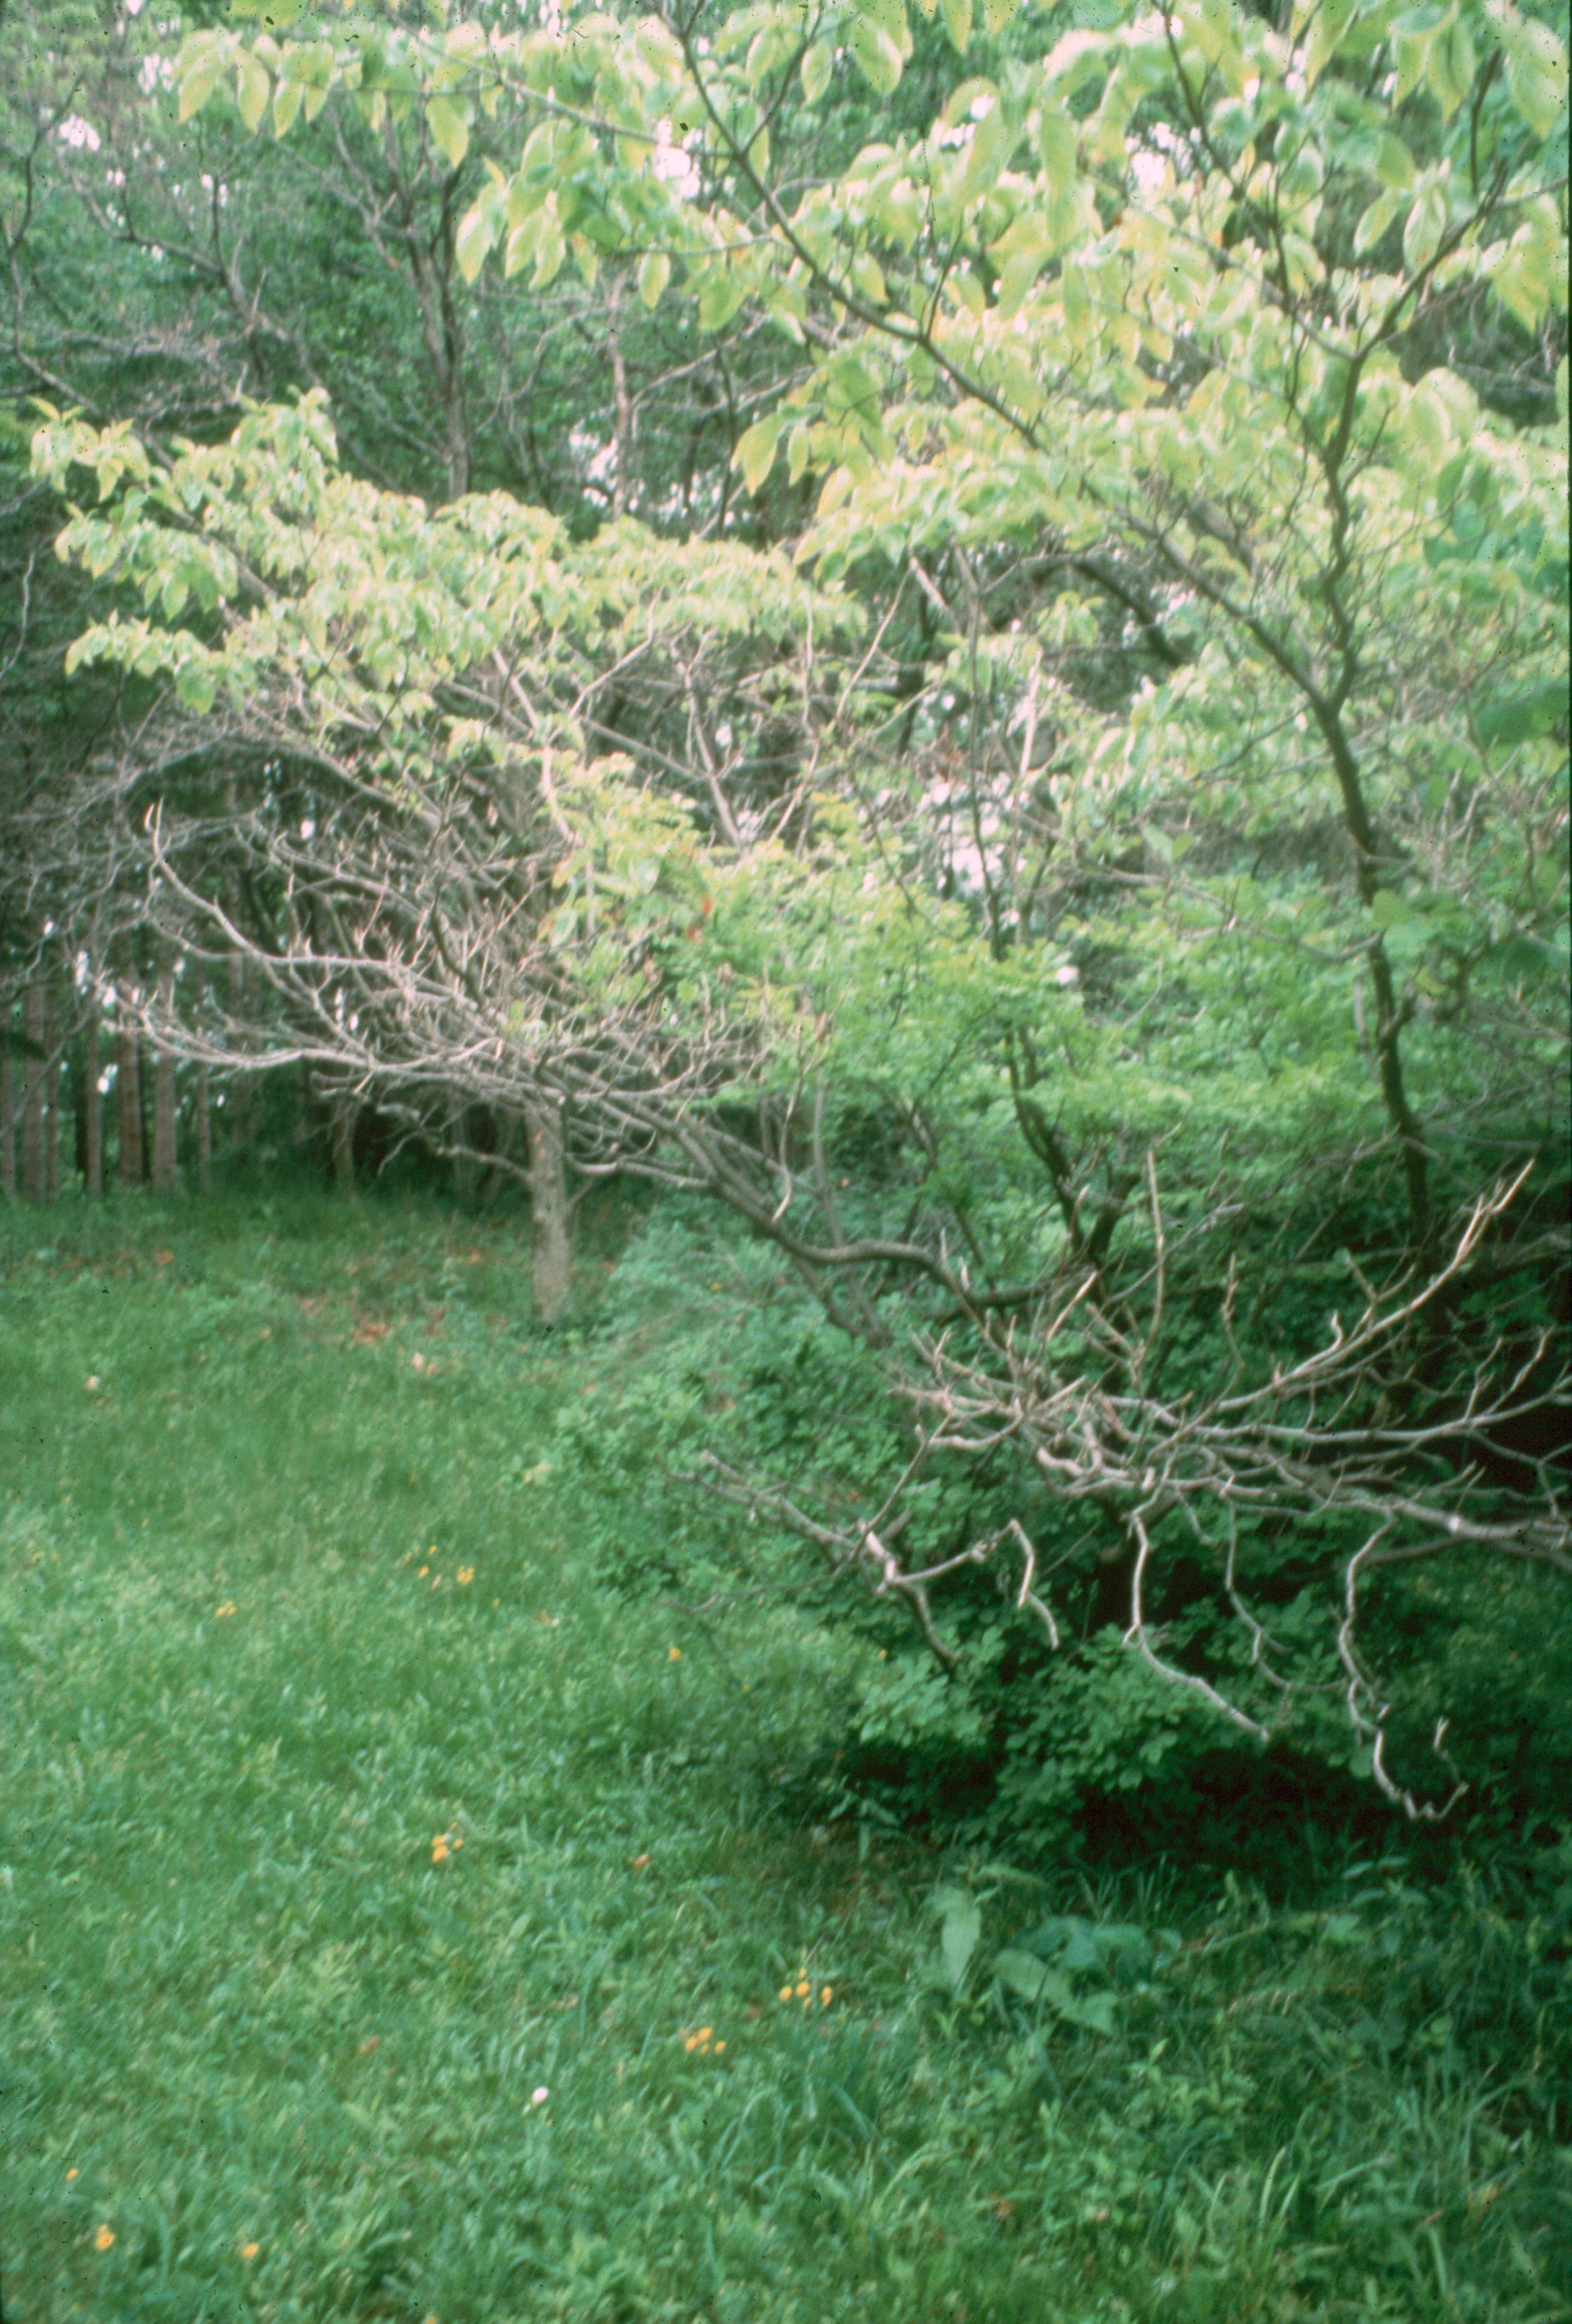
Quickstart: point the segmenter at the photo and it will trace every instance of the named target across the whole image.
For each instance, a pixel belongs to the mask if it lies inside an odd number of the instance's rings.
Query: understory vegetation
[[[0,2324],[1572,2324],[1572,1073],[1568,1073],[1567,0],[0,0]]]
[[[751,1245],[609,1195],[580,1236],[581,1318],[556,1333],[533,1321],[519,1223],[414,1199],[332,1200],[277,1183],[194,1201],[69,1201],[0,1220],[0,1646],[9,1690],[0,1814],[4,2300],[24,2324],[84,2319],[572,2319],[572,2324],[1089,2323],[1095,2319],[1546,2324],[1572,2315],[1572,1824],[1555,1815],[1554,1649],[1492,1612],[1494,1651],[1540,1655],[1533,1735],[1491,1734],[1482,1679],[1472,1715],[1491,1812],[1416,1831],[1365,1786],[1187,1731],[1185,1705],[1067,1674],[1048,1730],[1014,1757],[978,1680],[964,1699],[906,1651],[907,1618],[872,1600],[860,1621],[824,1617],[795,1537],[676,1482],[696,1414],[722,1446],[740,1383],[770,1374],[749,1427],[856,1424],[855,1386]],[[1099,1733],[1122,1722],[1117,1776],[1099,1787]],[[1468,1712],[1466,1607],[1448,1680]],[[1015,1757],[1060,1779],[1027,1796]]]

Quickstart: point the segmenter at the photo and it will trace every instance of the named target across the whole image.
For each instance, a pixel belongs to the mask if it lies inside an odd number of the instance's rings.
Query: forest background
[[[1568,1620],[1565,13],[1508,6],[800,6],[632,14],[15,5],[0,15],[11,327],[1,414],[0,1179],[14,1201],[11,1290],[77,1440],[138,1442],[162,1389],[128,1360],[133,1327],[188,1345],[195,1377],[222,1344],[276,1416],[271,1300],[342,1323],[343,1362],[425,1320],[414,1385],[452,1398],[449,1443],[408,1466],[377,1416],[353,1423],[386,1506],[345,1504],[329,1590],[302,1542],[282,1626],[382,1588],[393,1536],[477,1527],[536,1618],[543,1543],[604,1667],[539,1755],[647,1733],[674,1812],[701,1754],[740,1783],[737,1828],[893,1851],[864,1941],[900,1954],[862,2084],[827,2017],[791,2070],[689,2116],[681,2089],[648,2104],[687,2121],[679,2262],[647,2223],[614,2264],[575,2204],[471,2249],[409,2162],[418,2227],[305,2205],[293,2251],[235,2225],[253,2192],[165,2189],[125,2236],[84,2216],[68,2234],[60,2172],[25,2206],[31,2313],[90,2313],[94,2267],[125,2271],[117,2314],[235,2281],[279,2314],[1567,2313],[1555,2284],[1567,2247]],[[211,1502],[221,1577],[249,1529],[219,1448],[191,1453],[179,1515],[95,1497],[21,1422],[7,1491],[17,1668],[41,1687],[76,1588],[170,1588],[194,1510]],[[81,1840],[65,1737],[126,1696],[125,1637],[78,1673],[16,1813]],[[1328,2160],[1350,2135],[1281,2111],[1333,2025],[1369,2068],[1357,2170]],[[677,1666],[707,1640],[798,1809],[695,1728]],[[1236,2006],[1292,2022],[1191,2134]],[[429,1348],[433,1313],[463,1336],[483,1267],[516,1239],[528,1271],[492,1298],[495,1348]],[[39,2028],[18,2053],[41,2120],[90,2104]],[[499,2219],[547,2165],[527,2105],[497,2150]],[[220,1794],[225,1750],[265,1749],[269,1688],[186,1771]],[[1215,1948],[1288,1946],[1276,1972],[1219,1996]],[[446,1816],[423,1877],[517,1821]],[[399,1749],[427,1749],[381,1594]],[[972,2094],[924,2145],[911,2093],[957,2076]],[[625,1665],[650,1620],[698,1625],[666,1669]],[[310,1222],[310,1284],[278,1259],[279,1218]],[[735,2217],[715,2240],[715,2142],[737,2157]],[[234,1936],[234,1901],[210,1900],[200,1985]],[[970,2108],[1021,2185],[982,2188]],[[846,2282],[805,2221],[844,2204]],[[898,2190],[915,2153],[933,2171],[942,2224]],[[124,1320],[97,1332],[65,1295],[114,1287]],[[597,2185],[605,2109],[579,2123],[579,2186]],[[833,2117],[863,2171],[856,2190],[808,2126]],[[813,1944],[748,1970],[795,1997]],[[350,1718],[341,1643],[308,1697]],[[497,1640],[451,1635],[456,1729],[466,1657]],[[225,2067],[171,2062],[162,2100]],[[1170,2085],[1161,2052],[1189,2024],[1190,2061]],[[758,2109],[775,2124],[768,2165],[750,2153]]]

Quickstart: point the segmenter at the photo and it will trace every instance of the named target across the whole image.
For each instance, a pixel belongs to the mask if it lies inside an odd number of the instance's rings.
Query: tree
[[[1319,1706],[1340,1692],[1382,1784],[1420,1812],[1422,1755],[1393,1772],[1384,1684],[1360,1643],[1361,1594],[1381,1574],[1401,1662],[1402,1576],[1445,1556],[1568,1571],[1564,1369],[1546,1276],[1566,1279],[1557,1159],[1564,1139],[1564,192],[1545,147],[1565,93],[1565,49],[1511,8],[1418,20],[1329,9],[1292,25],[1200,6],[1047,42],[1004,25],[936,110],[804,185],[779,166],[781,123],[828,103],[851,72],[888,98],[917,42],[903,11],[792,13],[542,31],[435,23],[364,42],[214,31],[187,44],[182,104],[229,88],[251,125],[322,99],[377,133],[418,115],[457,171],[478,126],[506,103],[529,130],[522,169],[491,171],[452,238],[460,275],[634,267],[646,302],[691,298],[703,331],[767,316],[801,371],[735,448],[749,492],[825,479],[795,555],[818,571],[817,601],[768,561],[611,530],[553,567],[568,607],[549,640],[512,585],[524,519],[478,498],[436,520],[332,477],[309,406],[156,471],[126,434],[51,424],[40,460],[95,466],[108,508],[71,525],[68,551],[141,587],[150,615],[96,627],[77,651],[172,679],[181,702],[106,779],[113,800],[207,746],[290,770],[245,825],[248,859],[274,882],[265,936],[221,923],[211,868],[227,843],[188,813],[154,831],[157,911],[252,946],[306,1054],[343,1074],[558,1106],[581,1161],[718,1194],[788,1257],[891,1398],[857,1506],[721,1464],[711,1474],[912,1608],[927,1645],[971,1684],[930,1598],[943,1581],[969,1637],[1026,1623],[1050,1659],[1070,1632],[1043,1579],[1051,1565],[1152,1664],[1249,1731],[1326,1736]],[[286,586],[305,462],[317,550],[308,587]],[[522,795],[522,857],[483,838]],[[349,808],[301,816],[302,785],[330,779]],[[514,632],[545,659],[512,709]]]

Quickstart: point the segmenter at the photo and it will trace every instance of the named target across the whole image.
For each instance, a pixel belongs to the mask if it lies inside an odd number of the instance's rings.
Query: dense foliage
[[[1549,1812],[1572,1763],[1567,1635],[1566,45],[1550,16],[1511,5],[1126,8],[872,5],[585,15],[272,5],[188,23],[19,14],[6,179],[16,319],[10,383],[35,399],[16,559],[63,519],[45,619],[25,596],[7,954],[14,991],[52,973],[206,1075],[305,1064],[345,1120],[359,1104],[531,1185],[542,1312],[565,1309],[574,1186],[639,1176],[667,1191],[640,1263],[662,1297],[724,1250],[737,1305],[718,1342],[661,1357],[570,1449],[586,1476],[607,1463],[747,1512],[752,1591],[809,1589],[804,1544],[888,1663],[859,1717],[868,1778],[1028,1847],[1154,1802],[1365,1777],[1417,1818],[1482,1792],[1505,1818]]]

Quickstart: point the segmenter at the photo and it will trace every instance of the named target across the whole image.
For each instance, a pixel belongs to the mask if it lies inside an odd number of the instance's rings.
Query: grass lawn
[[[1095,2319],[1403,2319],[1535,2324],[1572,2317],[1572,2119],[1567,2093],[1572,1880],[1507,1900],[1481,1882],[1422,1889],[1395,1863],[1353,1872],[1318,1911],[1273,1911],[1236,1885],[1200,1910],[1147,1878],[1089,1895],[810,1817],[807,1774],[834,1748],[843,1646],[788,1610],[703,1628],[657,1595],[619,1596],[584,1549],[583,1505],[557,1486],[549,1451],[565,1405],[618,1393],[615,1335],[536,1332],[517,1228],[437,1211],[280,1197],[178,1205],[130,1199],[0,1219],[0,2277],[7,2324],[354,2318],[441,2324],[1089,2324]],[[997,1951],[1054,1913],[1144,1931],[1121,1983],[1092,1943],[1071,2009]],[[594,1529],[649,1522],[635,1496]]]

